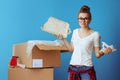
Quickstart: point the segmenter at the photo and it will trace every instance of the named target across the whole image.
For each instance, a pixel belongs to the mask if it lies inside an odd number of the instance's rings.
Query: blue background
[[[114,44],[114,45],[117,49],[117,51],[109,55],[104,55],[102,58],[98,59],[93,55],[93,59],[97,75],[98,80],[120,80],[120,32],[120,8],[120,0],[0,0],[0,80],[7,80],[8,78],[8,63],[11,58],[13,52],[13,48],[12,50],[14,44],[19,43],[25,42],[29,40],[54,40],[58,39],[54,36],[48,33],[41,31],[40,28],[46,21],[50,16],[53,16],[60,19],[68,22],[69,23],[72,30],[79,27],[77,20],[77,18],[78,12],[81,6],[85,4],[91,7],[92,16],[93,18],[91,24],[90,23],[91,28],[92,28],[100,32],[103,41],[107,42],[109,44]],[[67,76],[68,76],[67,70],[69,63],[69,62],[71,55],[69,52],[66,52],[61,54],[61,67],[57,68],[55,68],[55,72],[54,76],[55,80],[67,80]],[[67,38],[69,42],[71,38],[71,33]]]

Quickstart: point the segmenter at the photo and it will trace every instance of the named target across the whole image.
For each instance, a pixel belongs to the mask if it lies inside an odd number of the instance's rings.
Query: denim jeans
[[[82,71],[90,69],[92,67],[86,66],[84,66],[74,67],[70,65],[70,68],[75,71],[78,72],[80,70],[84,70]],[[87,73],[82,73],[79,75],[81,78],[81,80],[90,80],[90,75]],[[69,80],[69,78],[70,74],[69,73],[68,80]]]

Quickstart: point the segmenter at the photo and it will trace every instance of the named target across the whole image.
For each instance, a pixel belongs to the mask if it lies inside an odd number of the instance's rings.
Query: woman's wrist
[[[103,56],[104,54],[104,53],[101,49],[99,52],[100,56]]]
[[[63,40],[63,41],[67,39],[65,38],[60,39]]]

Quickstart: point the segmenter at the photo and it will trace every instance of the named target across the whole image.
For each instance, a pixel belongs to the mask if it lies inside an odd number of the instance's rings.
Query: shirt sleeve
[[[94,37],[94,47],[99,47],[100,45],[100,35],[97,31]]]

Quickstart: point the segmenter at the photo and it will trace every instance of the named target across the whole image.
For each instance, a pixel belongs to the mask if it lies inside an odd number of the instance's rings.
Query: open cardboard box
[[[61,51],[67,51],[67,48],[64,46],[53,46],[43,45],[37,44],[33,47],[31,52],[29,56],[27,53],[27,49],[28,45],[27,42],[25,43],[16,44],[12,47],[14,47],[14,51],[13,54],[14,56],[18,56],[20,59],[20,63],[22,64],[26,64],[24,65],[28,68],[36,68],[51,67],[60,67],[61,63],[60,55]]]
[[[8,68],[8,80],[54,80],[54,68],[47,68],[37,69],[33,69],[21,68],[15,67],[17,68]]]

